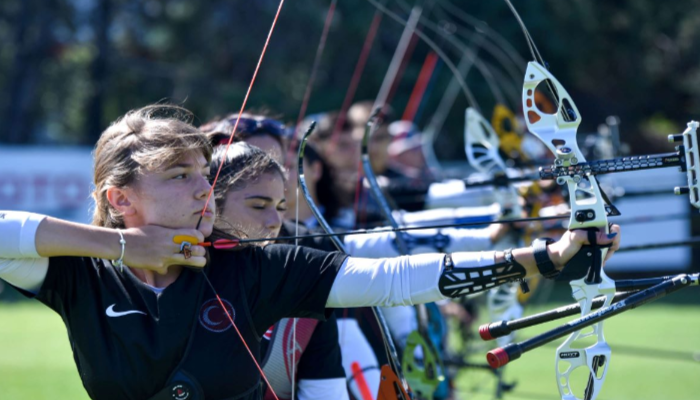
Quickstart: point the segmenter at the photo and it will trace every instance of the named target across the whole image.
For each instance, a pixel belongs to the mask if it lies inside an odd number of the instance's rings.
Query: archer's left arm
[[[510,258],[506,252],[464,252],[449,254],[428,254],[381,259],[347,258],[341,267],[332,286],[326,305],[331,308],[374,306],[394,306],[420,304],[480,292],[505,283],[539,275],[539,266],[536,262],[533,247],[514,249]],[[560,270],[579,250],[581,246],[588,243],[586,233],[582,231],[569,231],[559,241],[551,243],[546,247],[547,255],[556,269]],[[597,240],[601,245],[611,244],[610,255],[619,247],[619,226],[613,225],[610,237],[600,230]]]

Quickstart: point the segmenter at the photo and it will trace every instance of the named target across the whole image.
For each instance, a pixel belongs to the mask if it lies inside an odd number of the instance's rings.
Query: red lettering
[[[44,175],[36,175],[33,180],[34,192],[34,200],[36,203],[47,202],[47,189],[49,185],[49,179]]]

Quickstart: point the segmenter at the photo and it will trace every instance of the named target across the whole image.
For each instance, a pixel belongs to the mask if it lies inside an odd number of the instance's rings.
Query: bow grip
[[[575,280],[581,279],[585,277],[587,283],[592,284],[600,283],[602,281],[601,274],[603,259],[603,251],[611,246],[611,244],[601,245],[597,243],[597,228],[584,228],[588,235],[588,241],[592,244],[583,245],[579,251],[570,259],[558,275],[556,276],[555,281],[560,281],[569,282]]]

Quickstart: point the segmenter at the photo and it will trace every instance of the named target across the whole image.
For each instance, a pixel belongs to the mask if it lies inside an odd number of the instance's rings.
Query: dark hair
[[[93,216],[93,225],[114,228],[124,228],[123,216],[108,202],[106,193],[110,187],[124,187],[130,184],[144,171],[155,171],[176,162],[187,153],[193,151],[201,152],[209,162],[212,150],[206,137],[191,124],[193,118],[191,112],[179,106],[161,104],[148,106],[130,111],[110,125],[101,135],[93,152],[94,164],[94,190],[92,194],[96,204]]]
[[[207,122],[200,127],[200,130],[206,134],[213,146],[228,142],[239,115],[238,113],[232,113],[223,118],[216,118]],[[258,126],[253,128],[246,127],[246,124],[239,123],[232,142],[242,142],[253,136],[262,134],[271,137],[279,144],[282,149],[286,148],[285,136],[271,131],[262,126]],[[268,116],[268,113],[260,112],[262,113],[244,113],[240,114],[241,119],[246,119],[255,120],[263,122],[271,122],[279,124],[280,128],[285,129],[284,124],[272,117]]]
[[[322,114],[311,116],[301,125],[308,125],[307,121],[312,120],[316,120],[317,124],[315,132],[313,136],[314,140],[320,141],[324,141],[332,137],[335,126],[340,115],[336,110]],[[339,130],[341,133],[350,131],[352,127],[348,122],[346,118],[343,118],[342,124]]]
[[[237,191],[256,181],[262,176],[268,173],[277,173],[286,181],[286,175],[284,167],[261,149],[243,142],[231,144],[226,153],[226,146],[218,146],[212,157],[211,168],[212,174],[210,179],[213,180],[222,163],[221,171],[214,192],[214,197],[219,214],[223,209],[228,191]]]
[[[329,220],[333,219],[338,215],[340,208],[340,201],[338,197],[338,191],[336,190],[333,171],[331,166],[323,159],[312,143],[307,143],[304,154],[304,158],[310,165],[318,161],[321,165],[321,175],[316,185],[316,194],[318,202],[324,207],[324,217]]]
[[[373,107],[374,105],[373,101],[366,100],[353,103],[343,116],[339,111],[333,111],[322,114],[313,115],[306,119],[312,119],[317,121],[316,133],[314,135],[314,140],[322,142],[331,138],[335,135],[346,134],[351,134],[354,127],[359,126],[364,126],[374,111]],[[379,121],[380,127],[384,128],[391,119],[393,112],[390,106],[384,105],[382,109],[382,117]],[[338,128],[338,132],[334,132],[339,119],[341,119],[341,124]]]

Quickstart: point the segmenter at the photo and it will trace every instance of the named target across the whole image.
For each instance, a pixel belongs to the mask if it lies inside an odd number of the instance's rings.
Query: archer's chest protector
[[[297,371],[298,365],[302,355],[307,347],[319,321],[313,319],[299,318],[292,319],[288,318],[282,320],[274,326],[268,349],[268,353],[263,363],[263,369],[268,379],[270,384],[280,400],[290,400],[292,396],[293,377],[298,376]],[[264,400],[274,400],[274,396],[268,388],[264,396]]]

